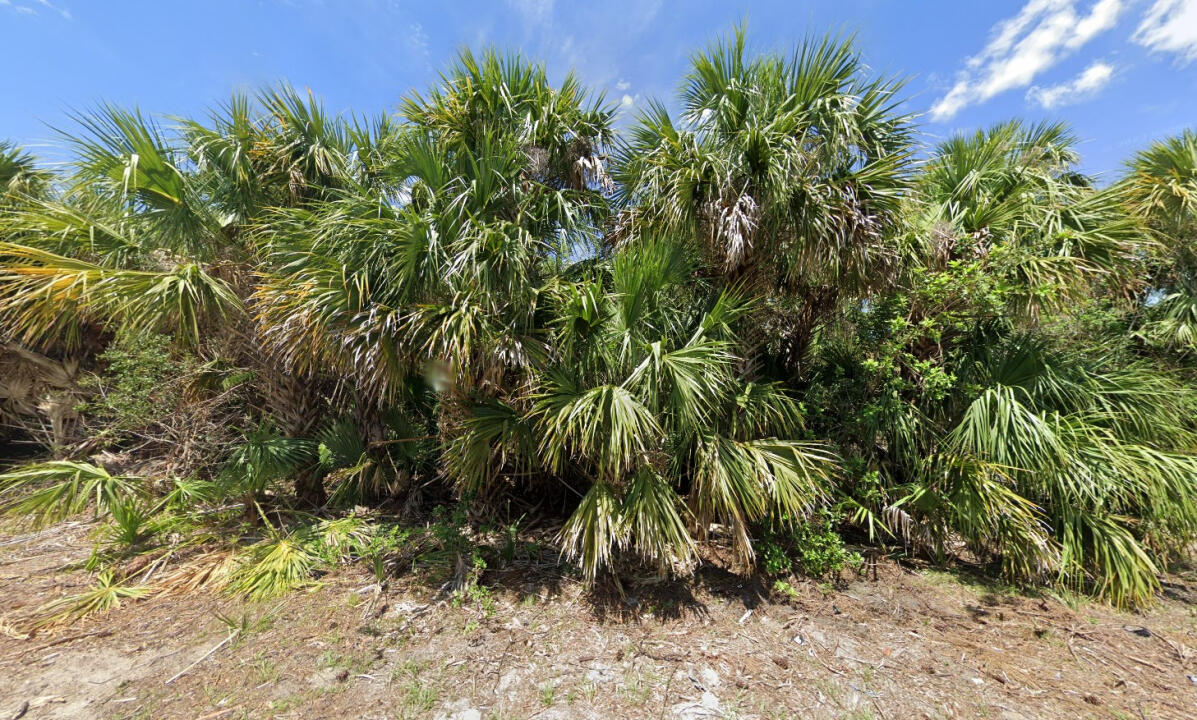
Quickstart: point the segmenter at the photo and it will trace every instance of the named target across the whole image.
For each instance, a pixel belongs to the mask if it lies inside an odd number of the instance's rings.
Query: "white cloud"
[[[539,25],[549,20],[553,12],[554,0],[508,0],[508,5],[521,15],[527,25]]]
[[[408,44],[413,54],[425,63],[429,62],[430,58],[429,45],[430,39],[421,24],[417,22],[409,25]]]
[[[1075,0],[1028,0],[1018,14],[997,24],[993,29],[990,41],[978,55],[968,59],[952,88],[931,107],[931,115],[933,120],[947,120],[966,107],[980,103],[1008,90],[1029,86],[1037,76],[1115,25],[1126,4],[1124,0],[1097,0],[1089,4],[1086,11],[1078,14]]]
[[[624,91],[629,89],[631,87],[631,83],[621,79],[616,83],[616,89],[620,91]]]
[[[0,0],[0,7],[5,7],[18,14],[28,16],[40,16],[37,8],[32,5],[15,4],[10,0]],[[59,15],[64,19],[69,21],[72,20],[72,15],[68,10],[57,7],[48,0],[33,0],[36,4],[54,13]]]
[[[58,14],[68,21],[72,19],[71,13],[64,9],[59,8],[54,5],[48,0],[37,0],[37,3],[50,10]]]
[[[1155,0],[1144,16],[1132,39],[1154,52],[1164,52],[1177,54],[1179,62],[1186,63],[1197,59],[1197,0]]]
[[[617,113],[621,116],[626,117],[635,112],[638,107],[642,107],[643,96],[638,93],[633,95],[624,93],[621,97],[618,104]]]
[[[1028,100],[1038,104],[1045,109],[1049,109],[1078,102],[1096,94],[1108,84],[1114,75],[1114,67],[1107,63],[1099,61],[1092,64],[1071,81],[1044,88],[1034,86],[1029,89],[1026,96]]]

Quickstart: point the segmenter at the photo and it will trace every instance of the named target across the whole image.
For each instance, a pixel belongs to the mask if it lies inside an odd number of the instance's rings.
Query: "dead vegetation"
[[[883,560],[865,576],[852,575],[841,588],[791,578],[783,591],[708,567],[687,583],[625,578],[623,594],[608,584],[590,589],[543,554],[514,552],[511,562],[480,571],[468,591],[452,593],[434,564],[378,579],[360,564],[332,572],[302,591],[258,603],[206,592],[136,600],[68,627],[26,635],[15,628],[47,601],[85,591],[90,580],[78,567],[91,552],[89,523],[67,522],[43,532],[5,538],[0,571],[4,635],[0,639],[0,717],[57,718],[598,718],[919,718],[992,717],[1185,718],[1197,702],[1197,578],[1191,571],[1170,578],[1159,606],[1137,615],[1084,601],[1072,609],[1055,598],[1024,595],[975,575]]]

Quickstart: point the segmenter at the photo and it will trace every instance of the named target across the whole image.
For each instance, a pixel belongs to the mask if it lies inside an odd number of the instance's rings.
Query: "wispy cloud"
[[[948,120],[966,107],[984,102],[1003,92],[1031,85],[1037,76],[1115,25],[1126,4],[1123,0],[1097,0],[1078,13],[1076,0],[1029,0],[1015,16],[999,23],[993,29],[990,41],[979,54],[969,59],[951,89],[931,107],[931,117],[935,120]]]
[[[407,40],[409,48],[413,55],[426,65],[430,66],[431,59],[429,46],[430,42],[430,38],[420,23],[417,22],[410,25]]]
[[[514,9],[522,18],[526,26],[535,26],[547,22],[552,16],[554,0],[508,0],[508,5]]]
[[[1145,15],[1133,36],[1133,40],[1155,52],[1175,53],[1183,64],[1197,59],[1197,0],[1155,0]]]
[[[1092,64],[1071,81],[1047,87],[1032,86],[1027,92],[1026,98],[1046,109],[1050,109],[1075,103],[1095,95],[1109,83],[1114,74],[1114,67],[1107,63],[1099,61]]]
[[[72,19],[71,13],[66,9],[57,7],[47,0],[37,0],[38,4],[51,11],[58,14],[68,21]]]
[[[39,16],[39,12],[33,5],[15,4],[10,0],[0,0],[0,7],[7,8],[12,12],[29,17]],[[48,0],[33,0],[36,4],[68,21],[72,20],[72,16],[70,12],[64,8],[57,7]]]

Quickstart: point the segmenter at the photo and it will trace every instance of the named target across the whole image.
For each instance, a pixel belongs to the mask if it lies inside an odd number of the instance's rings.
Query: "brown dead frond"
[[[231,572],[236,565],[236,553],[231,550],[215,550],[200,554],[188,560],[159,578],[153,586],[158,596],[176,596],[189,594],[201,591],[217,591],[223,589],[228,583]]]

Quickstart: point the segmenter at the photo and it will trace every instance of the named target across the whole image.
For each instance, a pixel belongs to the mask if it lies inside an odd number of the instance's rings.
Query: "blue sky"
[[[65,111],[105,100],[166,114],[197,115],[236,88],[251,89],[284,78],[321,95],[332,109],[370,113],[394,109],[410,88],[425,89],[461,46],[498,45],[542,59],[557,77],[570,68],[631,114],[646,97],[672,98],[692,50],[743,20],[752,43],[761,48],[789,48],[804,35],[829,31],[855,32],[867,62],[880,73],[906,75],[908,108],[917,113],[927,142],[1012,117],[1067,120],[1081,138],[1084,167],[1109,179],[1128,155],[1155,139],[1197,125],[1197,0],[831,0],[740,2],[726,0],[573,2],[562,0],[493,0],[489,2],[418,2],[403,0],[0,0],[0,133],[53,158],[53,134],[46,125],[69,127]]]

